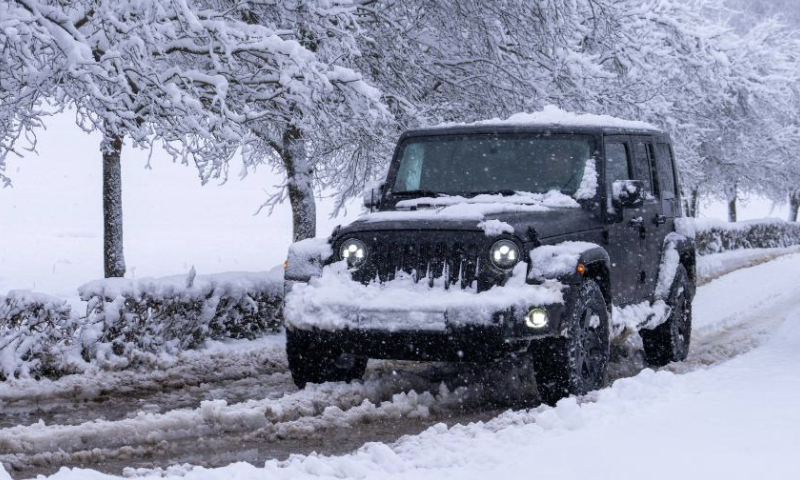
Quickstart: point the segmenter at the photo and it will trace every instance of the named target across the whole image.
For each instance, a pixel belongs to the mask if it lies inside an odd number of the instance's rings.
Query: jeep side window
[[[631,179],[630,170],[630,160],[627,144],[621,143],[607,143],[605,147],[606,151],[606,164],[605,171],[607,196],[606,194],[608,208],[612,208],[612,186],[614,181],[619,180],[626,180]]]
[[[672,200],[676,198],[676,186],[671,153],[669,145],[665,143],[658,143],[656,146],[656,158],[660,183],[662,200]]]
[[[657,196],[656,185],[654,181],[651,169],[655,162],[653,155],[652,143],[641,141],[637,141],[635,147],[634,178],[640,180],[644,183],[646,192]]]

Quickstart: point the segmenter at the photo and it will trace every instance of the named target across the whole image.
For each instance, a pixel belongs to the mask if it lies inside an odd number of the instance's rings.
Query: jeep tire
[[[609,328],[609,312],[600,288],[594,280],[585,279],[572,293],[572,298],[568,300],[568,307],[562,323],[563,337],[534,340],[531,345],[531,352],[538,392],[542,401],[552,405],[562,398],[572,395],[581,395],[601,387],[605,381],[610,351]]]
[[[683,361],[687,357],[691,338],[692,316],[692,287],[686,270],[683,265],[679,265],[676,272],[667,302],[671,310],[670,317],[663,323],[654,329],[640,331],[643,342],[645,361],[648,366],[660,367],[672,362]]]
[[[346,353],[334,343],[326,341],[314,332],[286,330],[286,349],[289,367],[294,383],[301,389],[305,387],[307,383],[318,383],[342,381],[348,382],[362,378],[365,372],[368,358]]]

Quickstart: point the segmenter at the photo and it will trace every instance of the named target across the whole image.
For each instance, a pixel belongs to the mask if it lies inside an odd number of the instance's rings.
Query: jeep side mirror
[[[638,208],[643,205],[645,198],[645,190],[643,181],[639,180],[615,180],[612,185],[612,204],[617,209],[625,209]]]
[[[377,210],[380,205],[381,200],[385,186],[385,182],[381,181],[368,184],[362,195],[364,207],[370,211]]]

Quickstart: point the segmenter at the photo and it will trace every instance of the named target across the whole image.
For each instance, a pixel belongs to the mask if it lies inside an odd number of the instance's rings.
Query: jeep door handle
[[[663,225],[667,223],[667,219],[666,215],[656,214],[653,220],[654,224],[658,226]]]

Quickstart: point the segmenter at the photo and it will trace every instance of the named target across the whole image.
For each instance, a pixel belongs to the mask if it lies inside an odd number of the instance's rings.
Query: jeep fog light
[[[542,308],[532,308],[525,317],[525,323],[527,327],[534,329],[542,329],[548,325],[548,318],[547,311]]]

